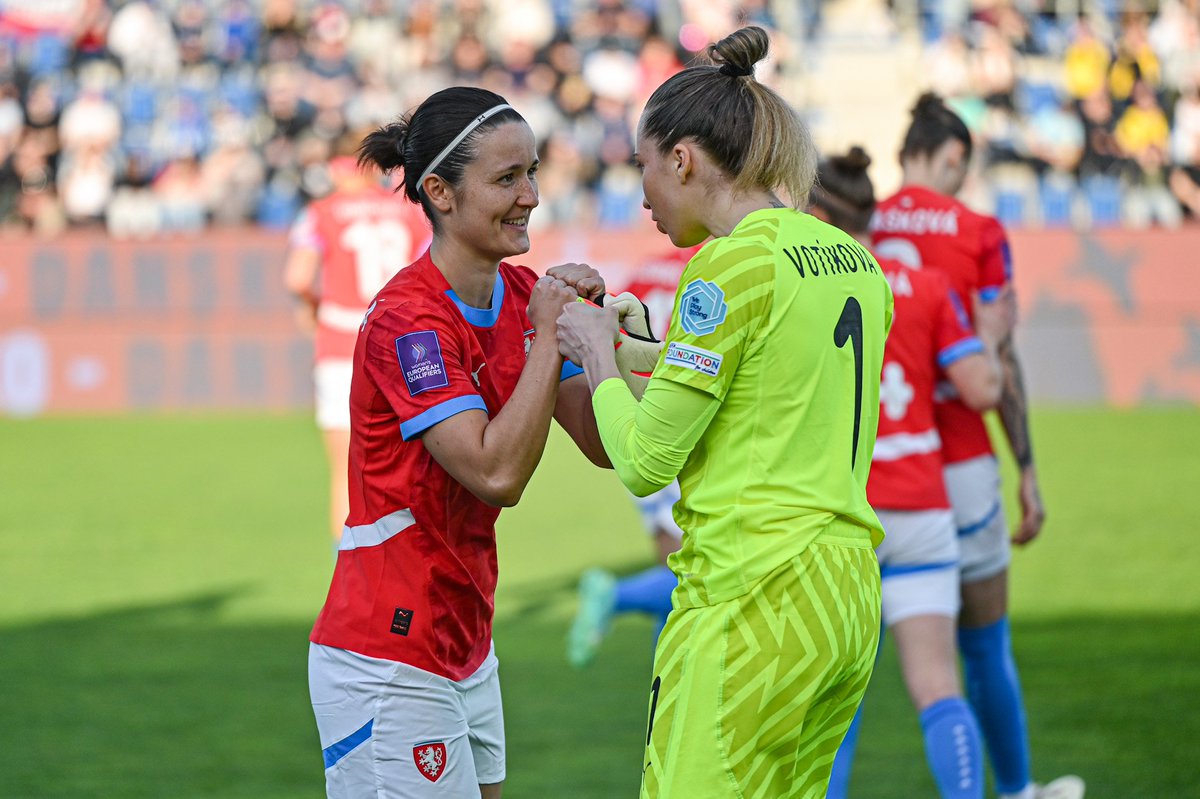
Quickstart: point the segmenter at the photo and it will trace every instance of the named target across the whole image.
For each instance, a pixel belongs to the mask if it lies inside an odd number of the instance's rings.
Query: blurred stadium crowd
[[[1084,221],[1092,225],[1177,226],[1186,215],[1200,215],[1200,1],[1180,0],[1145,3],[1108,1],[1081,4],[1087,15],[1030,13],[1039,2],[928,4],[939,12],[925,16],[925,74],[932,88],[947,97],[977,135],[994,211],[1010,227],[1037,221],[1046,226],[1063,226]]]
[[[250,222],[285,228],[305,202],[329,190],[326,164],[338,140],[386,122],[444,84],[481,84],[507,97],[524,113],[541,141],[541,224],[574,223],[620,228],[639,218],[640,184],[632,165],[631,121],[653,88],[710,42],[743,23],[760,24],[778,34],[769,79],[787,95],[806,80],[819,81],[825,2],[815,0],[340,0],[0,0],[0,226],[49,233],[71,226],[104,226],[116,236],[136,236]],[[893,42],[908,34],[921,36],[924,79],[951,100],[979,137],[980,200],[1010,225],[1175,225],[1200,211],[1200,0],[1171,0],[1145,4],[1036,0],[895,0],[884,8]]]

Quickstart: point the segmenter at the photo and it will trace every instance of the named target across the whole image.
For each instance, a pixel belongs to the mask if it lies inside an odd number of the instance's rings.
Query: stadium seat
[[[1026,116],[1032,116],[1047,108],[1057,108],[1060,103],[1058,91],[1054,85],[1047,83],[1039,83],[1023,81],[1018,85],[1018,105]]]
[[[1082,187],[1091,216],[1092,227],[1114,227],[1121,223],[1121,189],[1119,180],[1115,177],[1107,175],[1092,175],[1082,180]]]
[[[298,213],[300,204],[299,199],[293,187],[287,186],[281,182],[276,181],[267,185],[261,197],[258,207],[258,222],[268,228],[278,230],[287,229],[292,223]]]
[[[158,94],[154,86],[146,83],[132,81],[126,85],[121,97],[121,109],[124,120],[127,125],[152,125],[159,112]]]
[[[1040,182],[1039,191],[1040,208],[1042,224],[1046,227],[1055,228],[1069,227],[1072,222],[1072,208],[1075,192],[1075,186],[1072,180],[1063,176],[1049,176]]]
[[[252,78],[240,75],[227,75],[222,81],[219,92],[220,99],[241,116],[247,119],[253,119],[258,114],[260,101],[259,92]]]
[[[69,54],[67,42],[60,36],[56,34],[42,33],[34,39],[29,57],[28,69],[34,77],[52,76],[57,75],[63,71],[69,62]]]
[[[1007,188],[997,188],[995,192],[995,215],[1005,227],[1022,227],[1027,223],[1025,193]]]

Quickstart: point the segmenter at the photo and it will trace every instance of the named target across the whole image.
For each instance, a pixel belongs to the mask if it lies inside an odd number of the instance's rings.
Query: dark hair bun
[[[756,26],[749,26],[740,29],[708,47],[708,54],[713,62],[721,67],[721,73],[732,76],[748,76],[753,75],[755,65],[766,57],[769,49],[769,38],[765,30]]]
[[[946,107],[944,101],[939,95],[933,92],[926,92],[921,94],[912,110],[912,115],[915,117],[941,113]]]
[[[830,161],[837,170],[848,176],[864,175],[872,162],[870,157],[861,146],[853,145],[846,154],[830,157]]]
[[[410,118],[406,117],[382,127],[367,135],[358,149],[358,162],[360,166],[374,164],[385,174],[404,165],[404,150],[410,127]]]

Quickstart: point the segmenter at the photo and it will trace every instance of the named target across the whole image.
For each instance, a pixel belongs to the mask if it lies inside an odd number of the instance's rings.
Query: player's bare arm
[[[946,368],[946,375],[957,391],[960,398],[971,409],[982,412],[997,408],[1002,398],[1004,378],[1004,367],[1000,359],[999,350],[1001,343],[1010,338],[1016,318],[1014,297],[1011,289],[1005,289],[995,301],[986,303],[974,297],[974,313],[975,333],[984,346],[984,352],[962,358]]]
[[[298,326],[307,333],[315,329],[317,308],[319,299],[315,289],[317,276],[320,266],[320,253],[316,250],[304,247],[296,247],[289,252],[284,268],[284,286],[297,300],[296,318]]]
[[[602,309],[577,303],[564,308],[558,322],[558,338],[561,354],[584,367],[589,387],[593,393],[599,384],[608,379],[621,377],[616,361],[613,347],[618,335],[618,312],[612,308]]]
[[[559,424],[570,436],[580,450],[591,463],[602,468],[612,468],[600,438],[591,402],[591,396],[585,377],[577,375],[560,383],[554,417]],[[575,290],[580,297],[598,302],[606,292],[605,282],[599,273],[587,264],[568,263],[555,266],[547,270],[547,276],[560,280]]]
[[[515,505],[523,492],[543,452],[552,415],[555,410],[562,360],[558,353],[555,320],[564,305],[575,301],[576,291],[559,280],[543,276],[534,286],[527,314],[537,332],[518,382],[509,400],[495,417],[489,421],[486,412],[475,410],[460,413],[434,426],[423,437],[424,445],[443,468],[484,502],[502,507]]]
[[[999,411],[1014,458],[1020,470],[1019,485],[1019,498],[1021,509],[1021,521],[1013,535],[1014,544],[1027,544],[1038,536],[1045,520],[1045,511],[1041,497],[1034,463],[1027,408],[1027,397],[1021,369],[1011,335],[1000,345],[999,354],[1004,370],[1004,378]]]
[[[554,417],[560,426],[569,434],[576,445],[592,464],[602,468],[612,469],[612,464],[604,448],[598,430],[591,398],[591,393],[585,375],[575,375],[560,383]]]

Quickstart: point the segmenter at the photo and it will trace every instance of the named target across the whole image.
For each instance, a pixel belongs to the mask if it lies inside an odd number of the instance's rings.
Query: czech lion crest
[[[446,748],[444,742],[427,742],[413,746],[413,756],[415,764],[419,771],[424,777],[432,782],[436,782],[445,770],[446,762]]]

